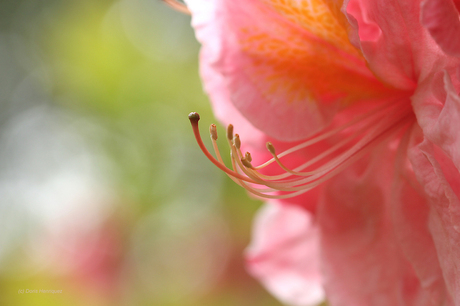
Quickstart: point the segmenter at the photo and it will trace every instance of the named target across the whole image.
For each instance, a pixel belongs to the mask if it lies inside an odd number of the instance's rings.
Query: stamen
[[[319,135],[305,142],[291,148],[279,154],[278,157],[280,158],[287,155],[305,148],[328,138],[339,133],[344,130],[367,119],[371,119],[375,115],[379,115],[378,113],[392,106],[393,102],[387,102],[389,103],[384,103],[380,106],[377,107],[368,113],[365,113],[359,116],[345,124],[334,129],[330,131]],[[259,166],[255,167],[255,169],[261,169],[276,161],[273,157],[272,159],[264,163]],[[384,114],[379,114],[382,116],[388,114],[385,112],[381,112]],[[373,119],[371,123],[375,122]]]
[[[274,147],[271,142],[267,142],[266,145],[267,148],[270,153],[274,156],[276,156],[275,148]]]
[[[245,174],[258,183],[275,189],[281,191],[293,192],[294,191],[301,191],[306,189],[310,190],[331,177],[337,174],[370,151],[382,141],[400,130],[409,123],[413,122],[413,116],[406,116],[400,120],[397,124],[387,129],[377,137],[371,140],[365,148],[352,154],[342,163],[328,169],[325,169],[318,173],[307,178],[287,180],[283,180],[279,182],[275,182],[265,181],[254,175],[255,173],[262,178],[264,176],[256,172],[252,173],[249,169],[245,170],[240,162],[239,165],[244,172]],[[298,193],[296,192],[290,195],[293,196],[298,195]]]
[[[190,11],[184,3],[174,0],[161,0],[171,7],[176,10],[182,13],[189,15],[191,15],[191,13]]]
[[[241,161],[243,165],[247,168],[253,169],[251,168],[253,168],[251,163],[246,157],[242,157],[244,158],[241,158]]]
[[[299,170],[302,170],[318,162],[342,148],[359,136],[359,133],[364,131],[368,126],[364,126],[364,127],[358,130],[338,143],[314,158],[292,170],[287,167],[281,162],[279,158],[284,152],[278,155],[275,152],[273,145],[269,149],[270,153],[272,154],[273,158],[280,167],[287,172],[281,175],[276,176],[272,176],[271,179],[280,179],[288,177],[293,175],[302,176],[308,176],[317,173],[322,169],[329,167],[326,165],[314,171],[304,172],[299,172]],[[268,149],[268,143],[267,146]]]
[[[215,124],[211,124],[210,127],[210,132],[212,140],[217,140],[218,138],[217,133],[217,129]]]
[[[217,166],[227,174],[230,178],[253,194],[264,198],[279,199],[297,196],[315,187],[339,173],[368,153],[383,141],[405,128],[415,120],[410,105],[395,102],[382,105],[365,114],[358,117],[344,125],[322,133],[278,155],[272,143],[267,142],[267,149],[274,158],[257,167],[253,167],[251,154],[247,152],[243,155],[241,151],[241,140],[238,134],[233,135],[233,125],[229,125],[227,129],[227,140],[230,150],[232,169],[227,168],[224,164],[217,146],[217,132],[215,124],[210,126],[210,134],[217,160],[211,155],[202,142],[198,127],[199,115],[192,112],[189,117],[197,142],[204,154]],[[288,168],[281,162],[279,158],[308,147],[321,141],[337,135],[346,136],[342,140],[308,161],[292,169]],[[274,176],[263,174],[258,171],[274,162],[285,172]],[[309,171],[300,171],[317,164],[316,168]],[[272,194],[277,192],[285,192],[285,194]]]
[[[343,162],[357,151],[361,150],[371,141],[381,133],[385,131],[386,128],[395,124],[400,120],[401,116],[405,116],[411,110],[409,105],[398,110],[393,110],[393,116],[385,116],[386,120],[374,122],[371,129],[366,129],[366,126],[360,129],[350,136],[324,152],[293,170],[291,170],[286,167],[279,161],[278,157],[284,153],[282,153],[274,157],[275,161],[288,173],[272,176],[267,176],[259,174],[259,176],[267,180],[278,180],[286,178],[293,175],[300,176],[312,176],[334,167]],[[357,137],[357,133],[361,132],[366,131],[368,132],[353,146],[341,155],[313,171],[307,172],[296,172],[313,165],[342,147],[348,142]],[[308,179],[303,182],[308,182]]]
[[[216,126],[215,124],[211,124],[210,127],[210,134],[213,147],[214,151],[219,162],[223,165],[224,165],[221,155],[219,151],[217,143],[217,139],[218,139]]]
[[[194,134],[197,142],[205,156],[220,169],[226,173],[236,178],[253,183],[254,181],[231,170],[226,167],[213,157],[209,152],[202,141],[200,133],[199,134],[198,122],[200,119],[199,113],[193,112],[188,116],[191,123]]]
[[[229,124],[227,128],[227,136],[228,140],[233,140],[234,136],[233,138],[233,125],[231,124]]]
[[[250,152],[246,152],[245,154],[245,158],[250,162],[252,162],[252,158]]]
[[[239,150],[241,146],[241,142],[240,139],[239,134],[235,134],[233,141],[234,144],[238,150]]]

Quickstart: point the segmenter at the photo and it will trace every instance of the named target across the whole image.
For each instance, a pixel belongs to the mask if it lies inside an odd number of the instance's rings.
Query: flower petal
[[[395,232],[402,250],[414,269],[416,274],[419,278],[421,287],[430,295],[430,299],[434,305],[443,305],[446,298],[446,290],[434,242],[428,227],[428,221],[430,210],[426,196],[424,191],[416,179],[412,166],[407,158],[407,147],[402,147],[399,152],[399,156],[396,166],[397,171],[394,182],[392,206],[393,221]],[[410,134],[412,139],[408,145],[409,149],[420,143],[421,128],[415,125]]]
[[[411,306],[432,305],[429,297],[431,293],[423,289],[415,272],[402,250],[393,228],[392,209],[392,185],[394,173],[393,165],[395,161],[395,153],[388,142],[377,149],[369,159],[360,161],[328,182],[323,199],[318,209],[318,220],[321,230],[321,246],[326,292],[332,306],[366,306],[373,305]]]
[[[420,0],[411,1],[391,0],[378,0],[374,1],[358,0],[350,0],[347,5],[346,10],[349,19],[355,31],[349,35],[353,41],[358,33],[359,41],[364,56],[367,60],[370,68],[382,80],[398,88],[409,91],[415,89],[418,80],[422,80],[434,70],[443,69],[452,65],[453,58],[447,56],[439,48],[429,33],[422,25],[420,21]]]
[[[216,105],[231,103],[256,127],[268,135],[286,141],[303,139],[327,125],[338,111],[351,103],[372,97],[378,98],[388,94],[388,89],[377,80],[366,67],[365,62],[359,53],[348,41],[346,29],[342,25],[344,20],[337,20],[326,2],[319,0],[312,1],[244,0],[188,0],[187,2],[193,14],[193,21],[198,38],[203,45],[202,54],[202,71],[214,70],[214,73],[202,73],[205,83],[219,81],[226,89],[226,96],[219,96],[220,101],[212,101]],[[205,86],[214,100],[218,99],[213,86]],[[210,75],[221,75],[211,79]]]
[[[224,77],[210,65],[206,65],[211,57],[209,49],[203,49],[203,50],[200,56],[202,58],[200,70],[203,79],[207,80],[204,84],[206,92],[208,92],[211,100],[214,115],[218,120],[225,125],[232,124],[237,132],[244,135],[244,145],[265,146],[265,135],[251,124],[235,107],[232,103],[225,102],[230,100],[230,94],[228,89],[225,85]]]
[[[319,269],[318,230],[311,215],[306,211],[295,206],[283,205],[277,202],[271,202],[261,209],[255,221],[252,242],[248,248],[246,254],[248,269],[255,277],[259,278],[266,288],[283,302],[292,305],[301,306],[316,305],[322,302],[325,297]]]
[[[458,171],[460,167],[460,99],[452,83],[452,79],[447,71],[443,73],[439,73],[421,84],[412,98],[413,102],[414,110],[417,116],[417,119],[427,139],[441,148],[453,162]],[[456,80],[457,88],[460,88],[459,80]]]
[[[436,248],[445,283],[455,305],[460,304],[460,293],[457,285],[460,280],[460,269],[458,265],[458,259],[460,256],[460,233],[458,228],[460,220],[460,203],[459,199],[460,191],[460,175],[457,169],[453,166],[452,162],[444,153],[441,149],[432,144],[429,140],[425,139],[420,145],[411,149],[409,156],[414,167],[415,173],[427,196],[430,207],[430,228]]]
[[[346,11],[359,36],[361,47],[371,69],[380,77],[385,81],[399,88],[406,89],[410,89],[415,87],[414,81],[416,78],[413,65],[413,54],[411,46],[411,38],[406,27],[406,22],[405,18],[410,18],[416,22],[417,14],[416,9],[417,5],[416,1],[412,1],[400,6],[397,0],[388,1],[379,0],[375,1],[355,0],[349,0]],[[419,43],[423,36],[420,35],[420,30],[414,29],[416,32],[414,36]]]
[[[424,0],[421,5],[421,22],[441,48],[449,55],[460,56],[460,25],[459,14],[452,0]]]

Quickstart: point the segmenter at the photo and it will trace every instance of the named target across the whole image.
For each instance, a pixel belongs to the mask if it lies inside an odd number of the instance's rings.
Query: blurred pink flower
[[[249,271],[283,302],[294,305],[314,305],[327,298],[331,305],[369,306],[374,305],[460,305],[460,97],[460,38],[459,1],[447,0],[400,1],[395,0],[187,0],[197,36],[202,44],[201,73],[216,115],[224,124],[232,123],[241,134],[244,142],[229,127],[227,136],[232,154],[232,169],[225,168],[216,146],[217,133],[212,125],[211,132],[217,160],[207,152],[198,135],[198,115],[192,114],[190,118],[200,145],[209,158],[235,181],[257,196],[268,199],[268,206],[259,213],[254,230],[254,240],[247,253]],[[269,163],[254,167],[268,158]],[[249,149],[253,155],[241,153]]]

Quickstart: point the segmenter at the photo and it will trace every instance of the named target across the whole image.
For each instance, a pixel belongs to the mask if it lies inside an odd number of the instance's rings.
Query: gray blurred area
[[[190,27],[190,17],[174,11],[157,0],[88,1],[26,0],[0,2],[0,305],[279,305],[244,270],[243,251],[248,242],[252,216],[260,204],[230,183],[197,149],[187,118],[189,111],[198,111],[202,116],[202,129],[214,121],[198,75],[198,44]],[[23,289],[57,289],[62,293],[18,293]]]

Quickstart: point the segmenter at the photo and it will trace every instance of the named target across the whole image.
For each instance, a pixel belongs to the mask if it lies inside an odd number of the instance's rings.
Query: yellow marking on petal
[[[376,79],[367,67],[366,62],[359,51],[349,42],[346,28],[343,24],[339,10],[336,6],[329,8],[325,0],[261,0],[269,5],[260,10],[268,10],[261,13],[274,15],[268,26],[267,22],[260,24],[250,24],[242,27],[239,36],[242,51],[246,53],[249,64],[245,66],[245,73],[260,92],[271,104],[281,101],[289,103],[304,103],[306,99],[326,103],[341,100],[343,104],[368,98],[377,98],[388,94],[391,90]]]
[[[347,33],[345,16],[342,15],[339,8],[328,0],[262,0],[280,14],[292,22],[302,27],[309,32],[318,37],[327,41],[348,52],[356,53],[358,52],[349,42]]]

